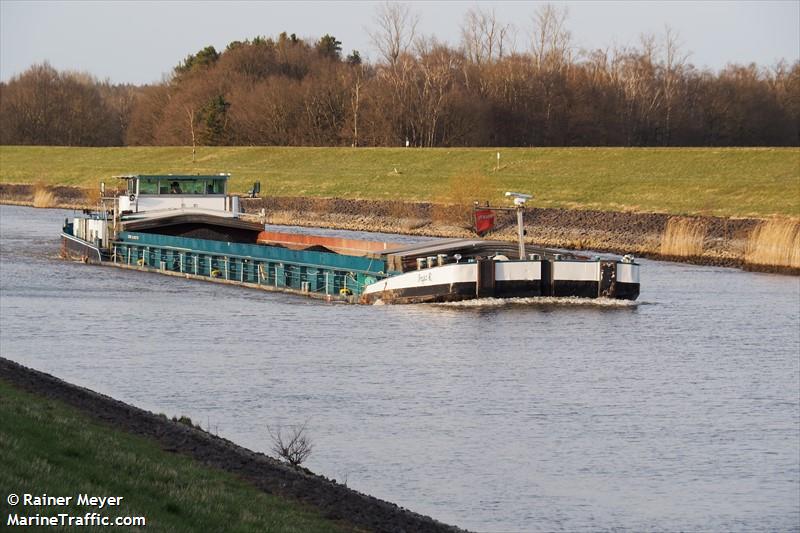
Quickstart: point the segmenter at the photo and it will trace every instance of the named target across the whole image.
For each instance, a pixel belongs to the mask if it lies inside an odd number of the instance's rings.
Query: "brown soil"
[[[342,521],[359,529],[384,532],[456,532],[461,530],[373,497],[365,495],[304,469],[295,469],[270,457],[250,450],[196,428],[170,420],[84,388],[73,385],[47,374],[25,367],[0,356],[0,378],[23,390],[70,405],[88,416],[113,428],[152,439],[166,451],[186,455],[204,464],[230,472],[248,481],[262,491],[293,499],[318,508],[326,518]]]
[[[749,218],[679,217],[703,225],[705,232],[701,255],[687,256],[663,255],[661,245],[668,222],[674,215],[651,213],[610,212],[602,211],[529,208],[525,213],[526,241],[531,244],[550,247],[634,255],[648,258],[794,274],[800,274],[800,269],[775,266],[746,264],[744,260],[749,235],[762,220]],[[465,213],[470,211],[462,206],[448,206],[423,202],[381,201],[333,198],[285,197],[269,197],[254,199],[241,199],[246,212],[260,218],[262,208],[265,214],[263,220],[268,223],[440,237],[475,238]],[[34,185],[0,184],[0,203],[32,205]],[[71,187],[53,187],[60,208],[82,208],[88,206],[84,190]],[[498,213],[498,226],[487,238],[512,241],[517,239],[514,215]]]

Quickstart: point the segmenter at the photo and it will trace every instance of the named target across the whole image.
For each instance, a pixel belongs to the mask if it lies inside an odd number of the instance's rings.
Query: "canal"
[[[449,523],[480,531],[629,530],[791,530],[800,526],[800,278],[642,260],[642,292],[638,302],[537,300],[483,301],[441,305],[369,306],[331,304],[300,297],[60,261],[58,231],[68,211],[2,206],[0,210],[0,353],[10,359],[157,413],[188,416],[204,427],[251,449],[269,452],[268,426],[306,423],[315,448],[306,466],[349,486]]]

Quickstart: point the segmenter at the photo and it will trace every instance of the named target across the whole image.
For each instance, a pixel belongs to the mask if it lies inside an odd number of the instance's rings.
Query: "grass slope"
[[[233,190],[244,193],[253,181],[261,180],[264,195],[340,197],[366,199],[394,199],[447,202],[478,196],[499,200],[504,191],[515,190],[535,194],[535,206],[730,216],[800,215],[800,148],[501,148],[500,170],[495,170],[497,149],[484,148],[444,149],[258,147],[199,147],[196,162],[192,164],[190,147],[77,148],[4,146],[0,148],[0,182],[94,187],[116,173],[232,173]]]
[[[102,426],[68,406],[21,391],[0,379],[0,486],[4,490],[1,503],[3,526],[9,514],[54,516],[62,512],[77,516],[96,511],[105,516],[146,516],[147,526],[140,529],[129,527],[125,530],[181,532],[209,531],[272,532],[309,532],[340,531],[337,525],[322,518],[301,505],[261,492],[230,474],[202,466],[186,457],[166,453],[148,440]],[[60,496],[73,496],[73,505],[79,492],[92,496],[123,496],[122,506],[99,509],[91,507],[44,507],[8,506],[6,498],[9,493]],[[87,531],[101,530],[87,527]]]

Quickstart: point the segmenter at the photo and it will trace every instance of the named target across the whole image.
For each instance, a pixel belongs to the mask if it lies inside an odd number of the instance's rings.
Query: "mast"
[[[526,201],[534,197],[529,194],[507,191],[504,196],[513,198],[514,207],[492,207],[487,204],[483,209],[499,211],[515,211],[517,219],[518,251],[520,260],[526,259],[524,238],[525,234],[523,217]],[[479,209],[478,203],[475,201],[475,210]]]

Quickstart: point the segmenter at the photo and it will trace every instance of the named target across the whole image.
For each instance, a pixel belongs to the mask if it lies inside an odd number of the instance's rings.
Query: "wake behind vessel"
[[[270,231],[255,217],[241,212],[239,197],[228,194],[228,175],[119,175],[125,182],[125,193],[103,198],[102,209],[66,220],[62,232],[62,256],[88,262],[270,290],[296,292],[315,297],[361,303],[413,303],[453,301],[489,297],[498,298],[552,296],[602,297],[635,300],[639,293],[639,265],[629,256],[609,260],[525,245],[522,241],[522,203],[517,208],[520,225],[520,244],[480,239],[448,239],[405,245],[386,242]]]

